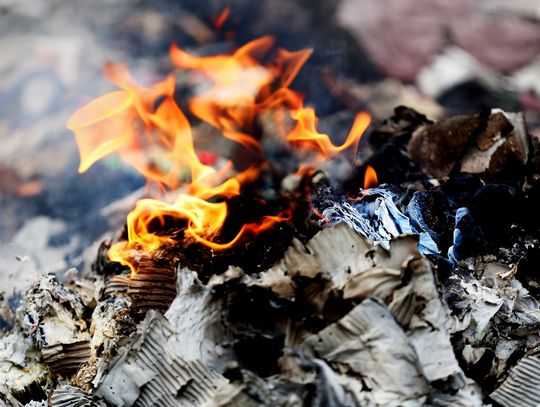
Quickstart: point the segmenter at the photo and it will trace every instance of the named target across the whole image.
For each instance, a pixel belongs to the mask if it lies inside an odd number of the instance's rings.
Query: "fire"
[[[316,130],[317,120],[314,109],[309,107],[299,109],[291,113],[292,118],[298,123],[287,136],[287,140],[292,143],[298,143],[304,148],[313,149],[323,157],[327,158],[340,152],[354,145],[357,145],[361,137],[370,124],[371,120],[370,116],[364,112],[357,114],[350,132],[343,144],[339,146],[334,145],[327,134],[321,134]]]
[[[227,19],[229,18],[230,14],[230,7],[226,6],[217,17],[213,18],[213,20],[214,28],[218,31],[220,31]]]
[[[301,96],[288,87],[311,54],[311,50],[304,50],[296,52],[290,52],[280,49],[272,59],[269,54],[274,45],[274,38],[268,36],[249,42],[231,54],[200,57],[191,55],[175,45],[171,46],[170,55],[173,64],[179,68],[195,72],[208,80],[213,86],[190,99],[190,110],[196,117],[222,131],[225,137],[242,144],[252,151],[260,153],[260,145],[253,135],[257,114],[283,106],[300,108],[301,104]],[[269,63],[260,62],[267,58]]]
[[[370,165],[367,165],[365,170],[364,181],[364,189],[368,189],[370,188],[377,187],[379,183],[375,169]]]
[[[220,234],[228,214],[227,200],[240,194],[243,186],[258,179],[261,164],[254,165],[243,172],[236,172],[232,163],[216,168],[209,163],[215,162],[195,149],[191,125],[174,98],[175,82],[173,74],[152,86],[142,86],[134,81],[124,65],[106,65],[106,76],[121,89],[102,96],[82,107],[68,120],[67,127],[74,131],[81,158],[79,171],[84,172],[100,159],[114,153],[166,193],[177,196],[172,199],[141,199],[127,217],[128,241],[115,244],[108,253],[111,260],[127,265],[136,273],[136,251],[153,252],[172,241],[172,237],[159,233],[169,218],[184,222],[184,236],[215,250],[224,250],[290,219],[292,215],[291,209],[272,216],[266,216],[242,226],[236,236],[227,242],[221,241]],[[289,125],[279,122],[284,140],[297,148],[313,151],[320,157],[330,157],[348,148],[356,147],[360,138],[371,122],[367,113],[359,113],[346,140],[339,146],[334,145],[328,135],[317,132],[317,118],[313,108],[303,106],[303,96],[289,87],[310,55],[311,49],[292,52],[280,49],[274,52],[274,38],[266,36],[250,42],[230,54],[207,56],[195,56],[174,45],[170,49],[171,60],[176,67],[199,76],[210,84],[190,99],[188,108],[195,117],[221,131],[222,135],[263,156],[256,130],[256,118],[263,113],[269,113],[277,120],[289,116]]]

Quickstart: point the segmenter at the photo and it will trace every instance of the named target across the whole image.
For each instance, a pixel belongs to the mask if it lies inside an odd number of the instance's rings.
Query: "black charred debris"
[[[105,257],[110,242],[103,242],[92,272],[60,282],[52,275],[43,276],[27,291],[15,318],[10,314],[0,341],[0,404],[11,406],[442,406],[534,406],[540,403],[540,271],[540,148],[537,140],[529,136],[521,114],[495,110],[448,118],[435,123],[407,107],[397,107],[394,115],[371,130],[368,141],[372,155],[339,183],[317,170],[273,180],[280,197],[260,206],[256,189],[234,200],[223,238],[234,235],[243,222],[292,206],[292,219],[227,252],[219,253],[182,238],[182,225],[171,224],[166,232],[177,237],[176,243],[155,253],[141,253],[136,276]],[[376,170],[380,187],[360,189],[368,164]]]

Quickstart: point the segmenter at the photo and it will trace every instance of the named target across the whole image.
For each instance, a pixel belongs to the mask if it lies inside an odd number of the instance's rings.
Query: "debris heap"
[[[417,112],[401,107],[369,135],[374,154],[340,186],[317,170],[284,177],[281,194],[302,203],[303,218],[296,213],[275,233],[256,235],[252,248],[220,255],[179,239],[155,251],[136,253],[137,271],[111,263],[102,247],[91,273],[61,278],[50,274],[39,277],[25,294],[13,328],[0,339],[0,398],[8,406],[322,406],[432,406],[537,405],[540,401],[540,346],[540,292],[535,272],[540,258],[538,246],[538,143],[529,137],[521,115],[495,111],[432,122]],[[376,169],[382,185],[364,190],[355,187],[369,165]]]

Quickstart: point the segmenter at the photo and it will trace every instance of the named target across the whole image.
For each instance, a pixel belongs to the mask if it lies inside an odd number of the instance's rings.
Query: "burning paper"
[[[220,131],[223,137],[230,139],[256,154],[258,158],[246,170],[238,171],[232,162],[227,162],[221,169],[203,163],[195,148],[191,125],[175,99],[175,83],[172,75],[149,87],[137,85],[124,65],[107,65],[106,74],[121,90],[104,95],[83,107],[71,117],[67,126],[75,133],[81,157],[80,172],[84,172],[98,160],[112,153],[117,153],[125,161],[161,189],[175,196],[173,200],[152,198],[140,200],[128,216],[128,239],[112,246],[108,254],[111,259],[129,267],[135,272],[138,268],[136,250],[151,253],[172,242],[172,236],[159,230],[170,219],[183,221],[185,238],[193,240],[214,250],[225,250],[291,218],[291,208],[263,216],[241,225],[236,235],[226,240],[220,234],[228,214],[228,199],[240,195],[243,187],[254,182],[268,163],[255,132],[256,120],[259,114],[270,112],[280,126],[283,138],[304,158],[309,151],[311,161],[298,163],[304,166],[315,160],[332,156],[356,145],[371,121],[367,113],[359,113],[346,140],[339,146],[334,145],[328,135],[317,132],[317,118],[313,108],[303,106],[303,96],[289,87],[310,54],[310,50],[291,52],[281,49],[274,50],[274,40],[270,37],[262,37],[243,46],[231,54],[202,57],[191,55],[175,45],[170,49],[171,60],[178,68],[194,72],[210,83],[210,88],[188,100],[191,114]]]

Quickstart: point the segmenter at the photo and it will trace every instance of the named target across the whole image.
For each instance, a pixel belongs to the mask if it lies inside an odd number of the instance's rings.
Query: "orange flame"
[[[226,6],[217,17],[213,18],[213,21],[214,27],[216,31],[220,31],[227,19],[229,18],[230,14],[230,7]]]
[[[224,136],[239,143],[254,152],[260,152],[260,145],[252,135],[256,115],[281,105],[290,105],[299,106],[300,96],[288,87],[311,54],[311,49],[294,52],[279,50],[273,62],[264,64],[259,61],[267,57],[274,44],[274,38],[267,36],[249,42],[230,55],[219,55],[202,57],[194,56],[173,45],[170,51],[171,60],[177,67],[197,72],[212,82],[213,86],[190,100],[190,111],[203,121],[222,131]]]
[[[123,65],[107,66],[107,71],[112,80],[123,90],[107,94],[84,106],[71,117],[67,125],[75,133],[81,157],[80,172],[84,172],[97,160],[116,151],[122,158],[150,180],[170,189],[175,189],[183,185],[187,188],[173,203],[152,199],[142,199],[128,216],[128,242],[122,242],[112,247],[109,255],[111,259],[134,268],[130,256],[130,251],[137,246],[150,253],[171,239],[154,234],[148,227],[156,221],[161,222],[167,216],[187,220],[186,235],[211,247],[225,248],[235,243],[240,235],[228,244],[214,245],[210,239],[219,233],[227,214],[227,202],[212,203],[207,200],[216,197],[231,197],[239,194],[241,183],[256,177],[259,170],[253,168],[222,181],[223,174],[211,167],[202,164],[195,151],[190,125],[173,98],[174,84],[172,76],[148,89],[135,84]],[[284,217],[263,219],[260,224],[248,225],[240,232],[261,230]],[[168,171],[162,171],[147,156],[155,152],[168,163]],[[186,170],[190,176],[190,184],[181,179]]]
[[[114,153],[163,190],[176,193],[176,197],[172,202],[155,199],[141,199],[127,217],[128,241],[114,244],[109,253],[110,259],[128,266],[136,273],[136,251],[153,252],[172,241],[171,236],[160,235],[158,231],[171,218],[184,221],[184,236],[215,250],[224,250],[291,218],[291,209],[274,216],[266,216],[242,226],[236,236],[227,242],[222,242],[219,237],[228,214],[227,199],[240,195],[242,186],[257,179],[261,168],[251,167],[240,173],[234,173],[231,163],[217,170],[195,150],[190,123],[174,99],[175,82],[172,75],[148,88],[135,82],[124,65],[106,65],[106,75],[121,89],[102,96],[82,107],[68,120],[67,127],[74,131],[81,158],[79,172],[84,172],[98,160]],[[343,145],[335,146],[327,135],[316,130],[317,118],[313,109],[304,107],[302,96],[289,87],[310,55],[311,49],[292,52],[280,49],[273,53],[274,39],[268,36],[251,41],[229,55],[193,56],[173,44],[169,55],[177,67],[197,73],[212,84],[189,101],[190,110],[196,117],[221,131],[224,136],[262,155],[261,146],[255,134],[256,119],[262,112],[271,112],[276,118],[289,116],[295,123],[291,130],[280,123],[284,139],[293,145],[314,151],[322,157],[329,157],[357,144],[371,120],[367,113],[359,113]]]
[[[376,172],[374,168],[370,165],[367,165],[365,170],[364,179],[364,189],[367,189],[377,187],[379,184]]]
[[[287,136],[287,140],[293,143],[297,143],[306,148],[312,149],[318,152],[322,157],[327,158],[340,152],[348,148],[353,145],[357,145],[361,137],[370,124],[371,120],[370,116],[366,113],[362,112],[357,114],[350,132],[343,144],[339,146],[335,146],[328,135],[319,133],[316,129],[318,119],[313,108],[302,108],[291,113],[292,118],[298,122],[293,129]]]

